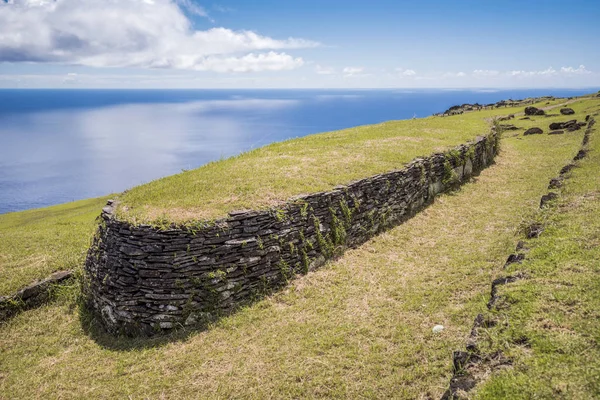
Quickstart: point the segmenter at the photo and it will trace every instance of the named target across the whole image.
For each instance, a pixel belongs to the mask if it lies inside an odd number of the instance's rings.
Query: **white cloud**
[[[208,16],[205,10],[188,0],[12,0],[8,4],[0,0],[0,61],[13,62],[49,62],[99,67],[139,67],[208,70],[223,72],[270,71],[294,68],[303,65],[303,60],[273,50],[305,48],[319,46],[316,42],[294,38],[280,40],[258,34],[252,31],[234,31],[224,28],[215,28],[203,31],[195,30],[181,8],[194,15]]]
[[[175,0],[178,5],[183,9],[189,12],[190,14],[208,18],[210,19],[209,15],[208,14],[205,9],[197,4],[190,0]]]
[[[395,71],[399,74],[400,74],[404,76],[414,76],[417,74],[416,71],[412,70],[413,69],[396,68]]]
[[[561,67],[560,71],[561,73],[570,74],[589,74],[592,72],[588,70],[587,70],[585,66],[581,64],[578,68],[568,67]]]
[[[517,70],[509,71],[507,74],[510,76],[515,77],[519,77],[550,76],[555,76],[559,73],[552,67],[550,67],[544,70],[531,70],[533,71]]]
[[[331,75],[335,73],[335,69],[331,67],[324,67],[320,65],[316,65],[315,67],[315,71],[317,74],[324,75]]]
[[[222,13],[229,13],[237,11],[234,8],[222,6],[222,5],[215,4],[212,8],[216,11]]]
[[[497,76],[501,73],[499,71],[495,70],[484,70],[478,69],[473,71],[473,75],[475,76],[482,77],[490,77]]]
[[[78,77],[76,73],[69,73],[63,78],[62,83],[65,84],[75,84],[79,83]]]
[[[473,76],[480,77],[498,77],[502,76],[517,77],[554,77],[563,76],[582,75],[591,74],[592,72],[586,69],[585,65],[581,65],[577,68],[571,67],[561,67],[558,71],[552,67],[541,70],[513,70],[504,72],[500,72],[495,70],[473,70]]]
[[[189,68],[201,71],[232,72],[250,72],[269,71],[290,70],[302,66],[305,62],[300,58],[296,58],[284,53],[269,52],[256,54],[252,53],[246,55],[242,57],[227,57],[211,56],[207,57],[202,60],[195,60],[193,66]]]
[[[345,67],[342,71],[345,77],[362,76],[364,71],[364,67]]]
[[[461,72],[456,73],[452,72],[446,72],[442,74],[442,78],[457,78],[455,77],[461,78],[466,76],[467,74],[461,71]]]

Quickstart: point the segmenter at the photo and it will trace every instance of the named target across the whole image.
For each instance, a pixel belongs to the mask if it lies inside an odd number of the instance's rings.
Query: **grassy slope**
[[[511,306],[497,315],[500,320],[510,322],[509,326],[503,324],[487,332],[488,341],[487,346],[491,351],[502,350],[514,360],[514,367],[497,373],[478,390],[477,397],[484,399],[525,399],[536,398],[559,399],[600,399],[600,264],[600,153],[600,133],[596,124],[596,131],[591,140],[589,158],[583,160],[561,192],[561,197],[556,207],[540,212],[535,219],[546,222],[547,228],[540,238],[527,242],[531,249],[523,265],[512,265],[508,273],[524,272],[529,278],[503,287],[500,292]],[[526,337],[527,345],[522,344]]]
[[[161,179],[133,188],[121,196],[122,205],[119,210],[122,217],[139,222],[146,222],[166,219],[179,222],[224,217],[229,211],[243,209],[255,209],[273,206],[295,195],[332,189],[336,185],[349,183],[354,180],[400,168],[416,157],[444,150],[489,132],[489,124],[484,117],[522,111],[523,107],[518,108],[481,111],[445,118],[434,117],[411,120],[393,121],[320,134],[273,144],[229,159],[209,164],[197,169]]]
[[[419,154],[427,154],[473,138],[489,130],[489,123],[485,121],[485,117],[519,111],[504,109],[480,112],[447,118],[429,118],[418,120],[395,121],[322,134],[275,144],[229,159],[213,163],[199,169],[165,178],[133,189],[124,194],[125,205],[148,201],[148,207],[133,207],[127,217],[162,218],[162,210],[156,211],[161,204],[171,207],[170,217],[180,221],[191,218],[222,216],[233,209],[270,204],[276,199],[286,199],[292,194],[325,189],[379,172],[399,167]],[[94,220],[107,199],[103,197],[18,213],[0,214],[0,296],[8,294],[56,270],[78,268],[81,264],[95,224]],[[557,99],[550,104],[561,103]]]
[[[583,131],[557,136],[506,137],[498,162],[456,193],[442,196],[430,207],[405,224],[377,237],[320,270],[294,280],[287,289],[220,321],[209,329],[172,342],[145,342],[101,336],[93,340],[84,332],[71,296],[66,295],[61,302],[23,313],[0,329],[0,392],[8,398],[88,397],[99,398],[128,397],[203,398],[316,398],[320,397],[371,398],[413,398],[438,397],[446,388],[451,371],[451,351],[463,345],[474,315],[485,309],[490,281],[499,273],[505,257],[514,247],[516,230],[522,220],[534,214],[549,179],[574,155],[580,144]],[[518,126],[546,126],[552,121],[566,118],[534,118],[538,121],[515,121]],[[439,322],[447,327],[441,335],[433,335],[430,328]],[[589,101],[573,106],[579,111],[593,103]]]
[[[106,202],[107,197],[73,202],[46,208],[0,215],[0,296],[11,293],[37,279],[47,277],[52,271],[68,269],[78,269],[82,264],[86,249],[96,225],[95,219]]]

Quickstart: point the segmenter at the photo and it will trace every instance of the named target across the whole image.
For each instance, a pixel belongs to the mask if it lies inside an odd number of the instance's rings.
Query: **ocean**
[[[428,116],[461,103],[492,103],[503,99],[550,95],[564,97],[575,96],[599,90],[593,88],[576,90],[556,89],[504,90],[204,90],[0,90],[0,213],[24,210],[120,192],[134,186],[274,142],[310,134],[391,120]]]

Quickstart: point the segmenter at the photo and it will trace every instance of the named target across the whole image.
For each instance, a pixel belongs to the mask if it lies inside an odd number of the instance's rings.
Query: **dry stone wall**
[[[251,301],[287,282],[294,274],[305,273],[322,265],[329,259],[342,253],[345,248],[359,245],[383,230],[403,222],[432,202],[436,195],[458,185],[493,162],[498,146],[498,136],[493,130],[489,135],[446,152],[414,160],[402,169],[369,177],[328,191],[292,198],[280,207],[266,210],[233,212],[226,218],[217,221],[159,228],[148,225],[136,225],[117,219],[113,213],[116,204],[110,201],[101,214],[101,222],[86,260],[85,291],[89,305],[110,332],[129,335],[152,334],[182,326],[200,325]]]

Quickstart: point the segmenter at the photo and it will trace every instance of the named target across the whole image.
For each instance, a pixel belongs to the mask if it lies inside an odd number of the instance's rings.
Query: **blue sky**
[[[551,0],[541,1],[370,1],[307,0],[299,1],[221,1],[217,3],[189,0],[0,0],[0,87],[257,88],[433,88],[600,87],[600,54],[597,41],[600,36],[600,2],[576,0],[568,2]]]

